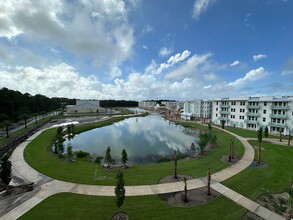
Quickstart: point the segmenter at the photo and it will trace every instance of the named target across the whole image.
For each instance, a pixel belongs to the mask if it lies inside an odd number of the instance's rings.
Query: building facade
[[[185,101],[184,104],[184,108],[183,108],[185,113],[189,113],[196,118],[211,118],[212,112],[212,103],[214,103],[210,100],[195,100],[193,101]]]
[[[142,101],[138,103],[138,107],[143,108],[154,108],[152,107],[156,106],[157,102],[153,101]]]
[[[236,98],[229,98],[215,99],[213,100],[212,115],[212,122],[219,125],[224,121],[225,125],[235,127],[253,130],[257,130],[261,127],[265,129],[266,125],[271,133],[277,133],[281,132],[286,135],[290,133],[293,134],[293,96],[288,96],[280,98],[270,97],[258,97]]]
[[[98,100],[76,100],[76,105],[67,105],[66,108],[66,112],[70,114],[79,113],[94,113],[105,112],[105,109],[101,107],[100,106],[100,101]]]

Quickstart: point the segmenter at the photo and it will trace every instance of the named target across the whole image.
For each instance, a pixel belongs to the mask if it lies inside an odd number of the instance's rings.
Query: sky
[[[41,94],[50,97],[63,97],[83,99],[129,99],[134,100],[163,99],[188,100],[233,97],[268,96],[279,96],[293,95],[293,0],[132,0],[0,0],[0,86],[34,95]]]

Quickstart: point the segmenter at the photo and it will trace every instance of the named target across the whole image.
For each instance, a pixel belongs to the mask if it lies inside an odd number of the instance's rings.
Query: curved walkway
[[[69,192],[89,195],[106,196],[115,196],[114,191],[114,186],[106,186],[90,185],[71,183],[53,179],[42,174],[31,168],[25,161],[24,156],[23,158],[24,149],[28,144],[44,130],[41,130],[33,135],[25,142],[15,149],[11,157],[12,164],[15,171],[26,180],[29,182],[46,182],[41,185],[41,190],[31,198],[21,204],[1,217],[1,219],[16,219],[48,197],[57,193],[65,192]],[[276,214],[219,183],[237,174],[247,168],[251,164],[254,159],[254,150],[245,138],[236,135],[228,131],[224,130],[225,131],[239,139],[242,143],[245,149],[243,157],[236,163],[216,173],[212,174],[212,182],[211,187],[240,205],[260,216],[266,219],[283,219],[283,217]],[[150,185],[129,186],[125,186],[126,196],[135,196],[160,194],[181,191],[184,187],[184,182],[177,182],[175,183],[169,183]],[[189,180],[187,182],[189,190],[207,186],[207,181],[205,177]]]

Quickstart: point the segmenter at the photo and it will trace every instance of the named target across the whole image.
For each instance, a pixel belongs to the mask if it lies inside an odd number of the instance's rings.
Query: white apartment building
[[[184,104],[184,108],[183,108],[185,113],[191,113],[192,115],[192,116],[200,118],[210,118],[212,114],[212,101],[210,100],[196,100],[192,101],[185,101]]]
[[[178,101],[162,101],[162,104],[166,106],[167,109],[178,110],[181,108],[181,103]]]
[[[215,99],[213,100],[212,115],[212,122],[220,125],[225,120],[225,125],[235,127],[254,130],[257,130],[261,127],[265,128],[266,126],[269,128],[269,132],[276,133],[283,132],[283,134],[289,134],[290,131],[293,135],[293,96],[286,97],[279,98],[271,97],[257,97],[235,98],[229,98]]]

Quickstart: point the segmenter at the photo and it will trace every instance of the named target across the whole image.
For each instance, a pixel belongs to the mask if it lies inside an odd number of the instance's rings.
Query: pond
[[[193,142],[195,146],[197,146],[199,130],[184,127],[174,124],[163,118],[158,114],[151,114],[144,117],[137,117],[129,118],[105,127],[98,128],[78,134],[72,139],[65,142],[65,147],[70,142],[75,151],[81,150],[104,158],[106,149],[109,145],[111,148],[111,156],[118,162],[120,162],[122,148],[125,148],[128,154],[129,162],[134,163],[143,163],[156,162],[161,156],[169,157],[173,154],[174,150],[186,155],[191,154],[190,147]]]

